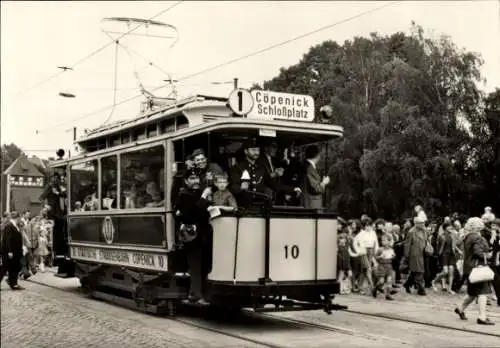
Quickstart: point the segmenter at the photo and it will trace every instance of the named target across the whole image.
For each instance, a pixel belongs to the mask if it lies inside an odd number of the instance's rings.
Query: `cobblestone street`
[[[196,347],[261,347],[233,336],[235,335],[271,344],[276,347],[328,347],[339,345],[346,348],[371,346],[375,347],[424,346],[428,347],[463,346],[496,347],[500,335],[499,312],[497,307],[489,307],[490,316],[498,324],[493,327],[483,328],[475,324],[476,305],[472,305],[469,312],[470,320],[464,323],[459,321],[450,310],[457,298],[437,293],[431,293],[425,298],[402,295],[392,302],[351,295],[338,297],[337,302],[348,305],[351,312],[334,312],[330,317],[321,311],[278,313],[263,316],[298,320],[334,328],[330,332],[283,324],[278,324],[271,321],[246,319],[240,322],[215,322],[194,316],[183,318],[184,322],[144,314],[86,297],[78,290],[78,279],[59,279],[50,272],[35,275],[31,282],[21,282],[27,290],[18,292],[11,291],[4,282],[1,291],[2,309],[2,347],[21,347],[25,348],[54,347]],[[449,327],[441,328],[356,314],[356,310],[373,315],[391,315],[416,321],[424,321]],[[185,324],[192,323],[220,331],[212,332]],[[485,332],[496,336],[480,334],[480,330]],[[468,331],[456,331],[453,327]]]
[[[21,282],[27,290],[15,292],[9,289],[3,281],[1,295],[1,347],[12,348],[72,347],[76,348],[97,347],[143,348],[156,347],[259,347],[255,345],[249,345],[238,340],[187,326],[165,319],[134,312],[97,301],[83,299],[75,293],[65,293],[29,282]]]

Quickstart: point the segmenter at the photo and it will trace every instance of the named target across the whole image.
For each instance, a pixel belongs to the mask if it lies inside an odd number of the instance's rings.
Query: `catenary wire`
[[[98,48],[82,58],[76,61],[70,68],[73,69],[78,65],[94,56],[105,49],[111,45],[117,40],[119,40],[129,34],[133,32],[145,24],[146,23],[141,23],[136,26],[112,41]],[[17,93],[17,97],[31,90],[36,88],[45,83],[57,77],[66,72],[66,68],[48,77],[21,91]],[[181,4],[185,0],[182,0],[177,2],[169,7],[161,11],[152,17],[148,19],[148,21],[152,20]]]
[[[114,70],[113,91],[113,106],[110,113],[108,117],[105,121],[104,124],[106,124],[112,117],[115,109],[116,103],[117,92],[117,88],[118,72],[117,74],[118,68],[118,57],[119,45],[119,41],[117,40],[115,45],[114,66]]]
[[[369,10],[322,27],[315,30],[295,37],[254,52],[235,58],[220,64],[213,66],[192,74],[180,78],[179,81],[183,81],[220,68],[227,65],[237,62],[287,44],[322,31],[367,15],[394,5],[399,3],[397,2],[391,2],[391,3]],[[107,110],[113,107],[109,105],[82,115],[70,120],[65,121],[51,127],[57,127],[81,120]],[[120,101],[115,106],[121,105],[138,98],[143,94],[139,94]],[[170,86],[170,83],[166,83],[155,88],[150,92],[154,92],[166,87]]]

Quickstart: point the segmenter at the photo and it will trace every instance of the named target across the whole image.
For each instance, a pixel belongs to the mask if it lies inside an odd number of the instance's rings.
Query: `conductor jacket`
[[[185,188],[182,188],[179,193],[175,202],[174,210],[179,212],[179,216],[177,218],[178,225],[184,224],[185,225],[195,225],[197,229],[197,236],[191,243],[201,242],[205,239],[205,235],[208,231],[210,227],[209,222],[209,214],[207,210],[209,202],[203,198],[202,199],[200,190],[193,190]]]
[[[231,168],[230,173],[230,189],[239,201],[239,205],[246,207],[251,206],[252,197],[241,189],[242,180],[242,176],[245,171],[248,172],[250,179],[248,192],[257,192],[265,194],[270,197],[272,197],[273,193],[282,192],[294,193],[293,188],[284,185],[280,185],[276,180],[272,179],[268,172],[264,167],[260,165],[259,161],[252,163],[245,159],[246,160],[241,161]]]

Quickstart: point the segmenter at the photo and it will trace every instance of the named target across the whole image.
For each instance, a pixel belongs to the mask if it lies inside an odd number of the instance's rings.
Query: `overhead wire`
[[[169,7],[161,11],[149,19],[145,22],[140,24],[121,35],[117,38],[91,52],[91,53],[76,61],[70,68],[73,69],[78,65],[102,51],[111,45],[116,41],[114,40],[119,40],[129,34],[133,32],[142,26],[146,23],[158,17],[177,6],[181,4],[185,0],[177,1],[177,2]],[[64,73],[68,69],[64,69],[36,83],[30,87],[20,91],[15,96],[19,96],[59,76]]]
[[[177,81],[183,81],[206,73],[234,63],[257,55],[265,52],[285,45],[298,40],[325,30],[367,15],[395,5],[400,2],[396,1],[360,13],[358,14],[319,28],[301,35],[295,37],[259,50],[227,61],[183,77]],[[68,120],[54,126],[52,127],[58,127],[63,125],[81,120],[107,110],[113,107],[109,105],[82,115],[70,120]],[[143,94],[139,94],[119,101],[115,106],[121,105],[136,99],[140,97]],[[170,85],[170,83],[163,84],[151,90],[152,93]]]
[[[118,68],[118,56],[119,42],[120,41],[116,40],[115,50],[114,61],[114,70],[113,91],[113,106],[111,110],[110,114],[106,120],[104,122],[105,125],[112,117],[115,109],[116,104],[117,88],[117,82],[118,76],[117,72]]]

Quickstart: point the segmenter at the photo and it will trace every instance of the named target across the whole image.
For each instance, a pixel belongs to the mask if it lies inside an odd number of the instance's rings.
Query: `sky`
[[[175,26],[178,31],[149,28],[155,36],[127,36],[119,42],[129,49],[116,48],[114,43],[75,66],[75,70],[66,72],[33,88],[37,83],[59,73],[57,66],[71,66],[111,40],[102,30],[121,32],[128,30],[126,26],[101,20],[110,17],[131,17],[148,19],[178,3],[161,1],[147,2],[66,1],[49,2],[1,1],[1,143],[15,143],[28,154],[47,158],[60,148],[72,148],[72,126],[80,136],[86,128],[95,128],[111,117],[110,122],[136,117],[140,109],[139,98],[111,109],[84,116],[114,104],[113,86],[116,62],[117,102],[139,94],[136,72],[146,89],[162,85],[169,76],[181,80],[177,88],[180,97],[196,94],[210,94],[227,97],[232,89],[232,79],[237,76],[243,88],[274,78],[281,68],[296,64],[311,47],[329,39],[341,43],[356,36],[367,36],[372,32],[389,35],[398,31],[409,32],[412,20],[424,27],[427,36],[448,35],[461,48],[480,53],[484,61],[481,73],[487,81],[481,88],[487,92],[500,86],[500,0],[484,1],[407,1],[395,3],[378,1],[294,1],[290,2],[280,1],[184,1],[154,19]],[[244,60],[190,77],[209,68],[322,27],[385,5],[390,6]],[[59,92],[73,92],[77,98],[61,98]],[[159,96],[169,95],[170,90],[166,88],[154,92]],[[145,28],[140,28],[135,33],[146,34]],[[156,65],[148,66],[147,61]]]

